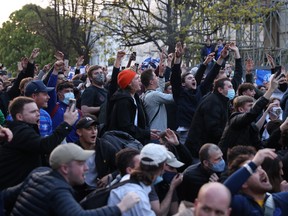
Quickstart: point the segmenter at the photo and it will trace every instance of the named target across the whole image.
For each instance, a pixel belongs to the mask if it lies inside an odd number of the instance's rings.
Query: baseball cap
[[[171,157],[168,153],[168,150],[162,145],[161,144],[149,143],[150,144],[146,144],[141,150],[140,155],[141,163],[147,165],[152,165],[157,166],[161,163],[166,161],[167,159],[171,159]]]
[[[31,96],[33,93],[46,92],[52,91],[54,88],[55,87],[48,87],[44,84],[42,80],[34,80],[29,82],[24,90],[25,97],[26,96]]]
[[[84,128],[88,128],[89,127],[93,124],[95,125],[98,124],[97,120],[95,118],[88,116],[84,117],[82,117],[78,122],[76,125],[76,129]]]
[[[54,169],[56,169],[60,167],[60,165],[76,160],[77,161],[85,161],[91,156],[92,156],[95,151],[91,150],[85,150],[83,149],[79,146],[73,143],[69,143],[65,144],[61,144],[56,147],[51,153],[49,158],[49,162],[50,166]]]
[[[171,158],[169,159],[167,159],[166,164],[167,164],[172,167],[174,168],[178,168],[184,165],[185,164],[180,161],[178,161],[176,157],[172,152],[168,151],[168,155],[169,154]]]

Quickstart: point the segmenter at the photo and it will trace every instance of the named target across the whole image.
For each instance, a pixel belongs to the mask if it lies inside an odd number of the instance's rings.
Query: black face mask
[[[174,177],[175,176],[179,173],[175,172],[165,171],[162,176],[164,181],[168,183],[172,183],[171,182]]]
[[[93,82],[99,85],[103,85],[105,81],[105,77],[104,74],[100,73],[98,75],[97,73],[95,77],[93,77]]]

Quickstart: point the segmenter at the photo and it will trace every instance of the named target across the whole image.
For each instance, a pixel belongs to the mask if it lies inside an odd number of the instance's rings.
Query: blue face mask
[[[163,175],[162,176],[164,181],[168,183],[172,183],[171,182],[175,175],[177,175],[177,172],[175,172],[165,171]]]
[[[226,97],[230,98],[228,99],[231,100],[235,97],[235,90],[233,89],[229,89]]]
[[[223,172],[225,168],[225,163],[224,159],[221,159],[218,163],[212,164],[211,170],[213,170],[215,172]]]
[[[162,176],[156,176],[158,177],[154,180],[153,185],[155,185],[163,181],[163,180]]]
[[[69,92],[64,94],[64,98],[62,102],[68,105],[69,103],[69,99],[75,99],[74,93],[73,92]]]

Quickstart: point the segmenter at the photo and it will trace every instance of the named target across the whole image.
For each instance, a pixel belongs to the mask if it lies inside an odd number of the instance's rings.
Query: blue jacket
[[[233,198],[232,199],[231,207],[232,209],[231,215],[236,216],[264,216],[264,209],[251,197],[245,194],[238,193],[242,186],[247,180],[251,175],[245,167],[242,167],[230,176],[224,183],[228,188],[231,192]],[[288,192],[282,192],[278,193],[274,193],[272,194],[275,205],[275,209],[273,215],[274,216],[284,216],[288,215]],[[257,167],[252,161],[247,165],[249,165],[254,172]],[[269,196],[267,193],[264,202],[266,201]]]

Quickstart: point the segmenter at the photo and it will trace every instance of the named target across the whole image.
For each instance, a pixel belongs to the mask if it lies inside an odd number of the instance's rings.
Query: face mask
[[[229,89],[226,97],[230,98],[228,99],[231,100],[235,97],[235,90],[233,89]]]
[[[97,73],[95,77],[93,77],[93,80],[96,84],[103,85],[105,81],[105,77],[103,73],[99,73],[98,75]]]
[[[223,172],[225,168],[225,162],[223,159],[221,160],[217,163],[216,164],[212,164],[211,170],[213,170],[215,172]]]
[[[69,100],[70,98],[75,99],[74,93],[72,92],[67,92],[69,93],[65,93],[64,96],[63,103],[67,104],[68,105],[69,104]]]
[[[163,177],[163,180],[168,183],[172,183],[171,182],[175,175],[177,175],[177,172],[175,172],[165,171],[162,177]]]
[[[154,180],[153,185],[155,185],[163,181],[163,180],[162,176],[156,176],[158,177]]]

